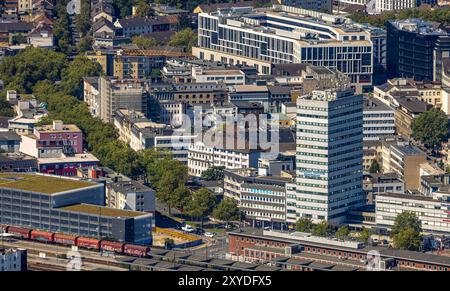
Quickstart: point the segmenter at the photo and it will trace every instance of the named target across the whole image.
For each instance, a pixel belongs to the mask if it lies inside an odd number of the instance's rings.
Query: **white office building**
[[[374,140],[378,140],[382,137],[387,136],[391,136],[395,135],[395,111],[391,107],[387,106],[377,99],[373,98],[364,99],[363,120],[363,137],[364,141]]]
[[[218,11],[209,13],[200,13],[198,17],[198,47],[193,47],[193,54],[201,59],[226,63],[234,65],[239,64],[254,66],[259,73],[267,75],[271,73],[272,64],[299,63],[308,63],[318,66],[324,66],[331,69],[337,69],[348,76],[352,85],[358,88],[368,88],[372,85],[373,62],[373,51],[371,37],[369,32],[351,23],[346,23],[345,18],[289,6],[279,5],[274,5],[273,9],[263,11],[263,12],[246,7],[242,8],[222,9]]]
[[[310,94],[299,97],[297,101],[297,155],[296,160],[297,186],[296,193],[297,213],[298,217],[308,217],[317,222],[325,220],[333,224],[338,224],[344,221],[349,210],[364,205],[364,193],[362,188],[363,126],[363,95],[355,95],[352,89],[344,89],[336,91],[329,90],[323,91],[314,91]]]
[[[188,155],[188,171],[189,175],[200,177],[202,173],[212,167],[224,167],[227,169],[237,169],[256,168],[258,164],[258,160],[261,156],[262,150],[234,149],[229,149],[207,145],[202,142],[197,142],[189,146]]]
[[[376,197],[376,222],[378,226],[383,227],[390,228],[394,225],[396,216],[405,211],[412,212],[416,214],[421,222],[422,229],[427,232],[443,234],[450,234],[450,216],[449,212],[450,208],[450,195],[447,188],[443,192],[438,191],[429,196],[417,194],[383,193],[378,194]]]

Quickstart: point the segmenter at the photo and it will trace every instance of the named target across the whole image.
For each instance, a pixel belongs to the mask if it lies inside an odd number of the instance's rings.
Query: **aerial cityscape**
[[[450,271],[450,0],[4,0],[0,2],[0,271],[177,271],[177,286],[269,286],[278,280],[269,274],[285,271]],[[224,277],[220,283],[198,271],[241,271],[242,276]]]

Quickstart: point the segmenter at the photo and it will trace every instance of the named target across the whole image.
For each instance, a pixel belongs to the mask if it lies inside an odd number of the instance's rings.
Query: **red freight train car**
[[[100,245],[100,241],[99,240],[83,237],[78,237],[76,245],[79,247],[81,247],[89,249],[99,249]]]
[[[54,238],[54,242],[59,244],[68,245],[76,245],[77,239],[78,238],[77,236],[64,234],[59,233],[55,233]]]
[[[101,241],[100,244],[100,248],[107,251],[112,251],[120,253],[124,252],[123,251],[124,244],[123,243],[107,241]]]
[[[143,257],[147,255],[150,250],[150,248],[149,247],[133,245],[129,244],[125,244],[124,249],[124,254],[135,256]]]
[[[46,232],[47,231],[32,230],[31,233],[30,237],[31,239],[40,241],[45,242],[53,242],[54,240],[54,233]]]
[[[15,236],[16,237],[28,239],[30,238],[30,234],[31,230],[29,229],[18,227],[8,226],[6,232],[11,234]]]

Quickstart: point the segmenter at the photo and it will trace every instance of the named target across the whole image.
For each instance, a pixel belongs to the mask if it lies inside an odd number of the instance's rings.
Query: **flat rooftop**
[[[50,195],[66,191],[74,190],[96,185],[97,183],[78,180],[65,178],[57,176],[30,174],[6,173],[0,175],[0,188],[13,189],[19,190],[36,192]]]
[[[45,125],[38,127],[35,129],[41,133],[55,133],[74,132],[81,132],[81,131],[76,125],[72,124],[63,124],[61,130],[55,129],[54,130],[53,125]]]
[[[129,218],[141,216],[148,213],[134,211],[111,208],[97,205],[85,204],[75,204],[69,206],[58,208],[59,210],[66,211],[77,212],[107,217],[124,217]]]

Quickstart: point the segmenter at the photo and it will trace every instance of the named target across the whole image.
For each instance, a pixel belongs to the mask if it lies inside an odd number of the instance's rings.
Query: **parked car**
[[[205,237],[214,238],[215,237],[215,233],[209,232],[205,232],[204,235]]]
[[[195,231],[195,229],[191,226],[186,224],[186,225],[181,228],[183,231],[191,233]]]

